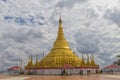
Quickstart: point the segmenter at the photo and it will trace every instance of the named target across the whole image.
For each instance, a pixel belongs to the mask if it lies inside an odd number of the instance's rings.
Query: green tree
[[[120,66],[120,55],[115,56],[119,59],[118,60],[112,64],[116,64]]]

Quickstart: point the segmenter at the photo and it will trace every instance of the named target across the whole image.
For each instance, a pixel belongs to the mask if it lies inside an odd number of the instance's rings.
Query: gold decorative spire
[[[32,55],[28,57],[30,58],[29,59],[27,65],[26,64],[25,68],[33,68],[34,67],[32,59]]]
[[[84,57],[83,56],[83,52],[82,54],[82,59],[81,66],[84,66],[85,64]]]
[[[59,22],[59,26],[56,42],[55,40],[53,49],[60,48],[68,48],[69,50],[69,46],[66,40],[65,39],[62,25],[62,19],[60,14]]]
[[[33,64],[33,61],[32,56],[31,54],[30,63]]]
[[[65,40],[64,35],[63,29],[62,26],[62,21],[61,16],[60,14],[59,23],[59,27],[57,39],[60,40]]]
[[[89,57],[88,53],[87,56],[87,61],[86,65],[89,66],[90,66]]]
[[[30,62],[31,58],[29,55],[29,61],[27,62]]]
[[[94,59],[94,55],[92,53],[91,58],[91,65],[94,66],[96,65]]]
[[[30,64],[30,57],[29,55],[27,66]]]
[[[59,23],[61,23],[62,24],[61,13],[60,14]],[[60,25],[59,24],[59,26],[60,26]]]
[[[36,58],[35,67],[39,67],[38,55],[39,54],[36,54]]]
[[[32,55],[30,57],[30,61],[29,65],[33,66],[33,62]]]

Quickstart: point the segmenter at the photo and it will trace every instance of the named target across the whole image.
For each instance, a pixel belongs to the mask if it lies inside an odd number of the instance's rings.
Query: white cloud
[[[21,56],[26,64],[28,57],[28,55],[39,53],[41,55],[44,51],[46,55],[47,54],[51,48],[57,34],[58,22],[58,13],[60,12],[62,13],[63,25],[64,30],[66,39],[69,41],[71,48],[77,53],[75,54],[79,54],[79,52],[86,53],[94,53],[96,57],[95,59],[97,63],[98,63],[102,66],[109,64],[111,64],[115,59],[115,54],[119,54],[120,42],[119,43],[120,39],[119,32],[120,34],[119,19],[119,13],[120,6],[116,6],[119,4],[117,0],[86,0],[63,0],[65,1],[57,0],[35,0],[37,1],[29,0],[1,0],[0,3],[0,34],[0,44],[1,56],[3,56],[0,60],[0,61],[4,62],[5,65],[12,65],[19,64],[18,58]],[[107,62],[105,61],[108,60]]]
[[[89,0],[59,0],[56,5],[56,7],[63,8],[68,7],[66,8],[71,8],[77,3],[83,3]]]

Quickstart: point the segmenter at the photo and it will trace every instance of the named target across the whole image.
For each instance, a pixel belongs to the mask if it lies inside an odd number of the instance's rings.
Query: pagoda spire
[[[30,58],[29,59],[27,65],[26,64],[25,68],[30,68],[34,67],[32,59],[32,55],[28,57]]]
[[[32,54],[30,57],[30,63],[32,63]]]
[[[30,60],[31,60],[29,55],[27,66],[30,64]]]
[[[36,54],[36,58],[35,67],[38,67],[39,66],[38,55],[39,54]]]
[[[62,18],[60,13],[59,21],[59,25],[57,37],[55,43],[54,41],[54,45],[53,49],[60,48],[65,48],[69,49],[69,46],[64,36],[64,33],[62,25]]]
[[[89,66],[90,66],[89,57],[88,53],[87,56],[87,61],[86,65]]]
[[[82,54],[82,59],[81,66],[84,66],[85,64],[83,53]]]
[[[91,65],[94,66],[96,65],[94,59],[94,55],[92,53],[91,58]]]
[[[28,60],[29,58],[28,62],[30,62],[30,55],[29,57]]]
[[[59,23],[62,23],[61,14],[60,12],[59,15]]]
[[[29,55],[29,60],[28,67],[31,66],[31,67],[34,66],[33,63],[32,54],[30,57]]]
[[[65,39],[64,36],[64,34],[62,26],[62,20],[61,15],[60,13],[59,23],[59,27],[57,39],[60,40]]]

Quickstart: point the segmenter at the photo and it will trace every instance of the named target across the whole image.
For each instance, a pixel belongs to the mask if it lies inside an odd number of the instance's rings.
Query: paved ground
[[[24,80],[30,78],[28,77],[11,77],[13,78],[8,78],[0,79],[1,80]]]
[[[120,80],[120,75],[112,74],[108,74],[110,75],[85,75],[81,76],[83,75],[79,75],[65,76],[42,76],[38,75],[30,76],[12,76],[0,75],[0,80]]]
[[[1,75],[0,73],[0,80],[6,78],[12,78],[14,76],[5,75]]]
[[[75,75],[71,76],[33,76],[30,78],[24,80],[120,80],[120,76],[110,75],[84,75],[82,76],[78,75]]]

